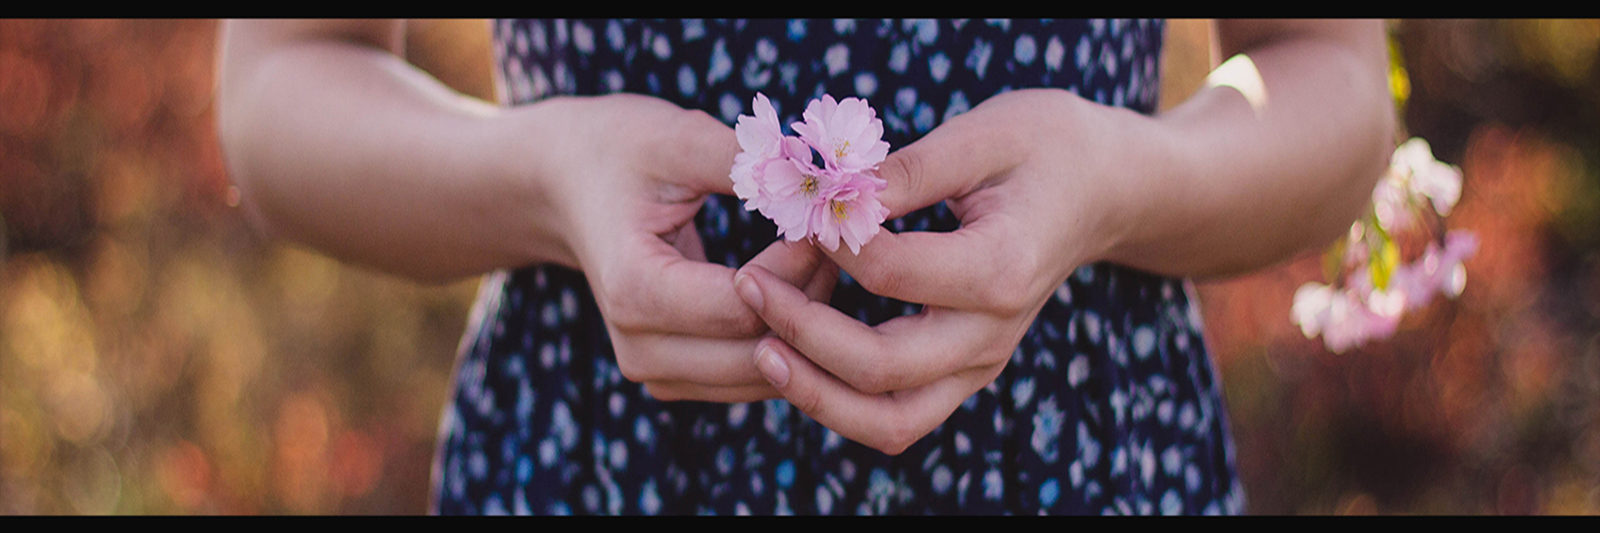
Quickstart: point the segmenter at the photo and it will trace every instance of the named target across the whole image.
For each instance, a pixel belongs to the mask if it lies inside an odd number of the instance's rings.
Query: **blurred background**
[[[214,127],[216,21],[0,20],[0,388],[0,514],[424,513],[429,465],[454,356],[477,280],[432,287],[353,267],[253,233],[235,208]],[[1407,20],[1390,23],[1393,89],[1406,132],[1430,140],[1438,157],[1463,168],[1465,192],[1448,225],[1477,232],[1483,246],[1467,263],[1466,292],[1408,316],[1395,337],[1338,355],[1289,322],[1290,297],[1304,281],[1324,281],[1316,252],[1249,276],[1199,284],[1210,341],[1225,386],[1250,512],[1277,514],[1600,514],[1600,20]],[[429,20],[412,23],[407,40],[410,59],[465,93],[492,95],[487,27],[482,21]],[[1208,65],[1208,22],[1188,20],[1169,23],[1163,99],[1170,106],[1198,87]]]

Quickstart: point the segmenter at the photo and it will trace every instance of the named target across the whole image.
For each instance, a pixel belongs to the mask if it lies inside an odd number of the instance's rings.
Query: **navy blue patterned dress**
[[[1218,382],[1207,356],[1197,307],[1185,282],[1103,263],[1081,267],[1050,298],[997,380],[970,398],[939,428],[896,457],[845,440],[780,400],[738,404],[657,401],[622,377],[596,305],[581,272],[538,265],[486,278],[460,357],[454,401],[445,409],[434,479],[438,513],[626,514],[1237,513],[1243,505]],[[1163,24],[1157,21],[884,21],[816,20],[706,21],[498,21],[493,28],[505,94],[514,105],[557,94],[645,93],[708,112],[732,125],[758,91],[770,96],[784,125],[795,122],[808,99],[824,94],[865,97],[880,112],[891,147],[904,147],[947,119],[1000,92],[1023,87],[1061,87],[1103,104],[1154,112]],[[737,267],[775,240],[775,226],[729,197],[712,196],[695,220],[710,259]],[[918,310],[916,306],[868,294],[845,276],[832,305],[871,324]],[[955,229],[956,218],[941,204],[886,223],[894,231]]]

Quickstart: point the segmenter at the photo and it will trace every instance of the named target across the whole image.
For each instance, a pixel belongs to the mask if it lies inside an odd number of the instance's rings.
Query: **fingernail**
[[[786,385],[790,375],[789,367],[776,352],[766,345],[761,345],[756,352],[756,365],[765,378],[775,387],[782,387]]]
[[[736,276],[735,283],[736,289],[742,299],[750,306],[758,311],[762,309],[763,301],[763,297],[760,289],[754,281],[746,274],[741,273]]]

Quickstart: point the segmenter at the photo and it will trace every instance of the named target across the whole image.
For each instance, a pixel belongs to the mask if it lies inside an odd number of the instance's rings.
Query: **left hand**
[[[588,282],[613,347],[617,367],[625,379],[641,384],[650,396],[663,401],[746,402],[774,398],[776,394],[748,358],[768,326],[738,299],[732,283],[734,269],[708,261],[693,221],[709,193],[732,193],[728,170],[738,146],[732,129],[701,111],[686,110],[658,98],[633,94],[613,94],[604,96],[551,98],[504,112],[506,133],[495,137],[511,140],[527,185],[547,206],[548,222],[541,227],[561,252],[551,262],[582,271]],[[749,262],[815,294],[831,293],[835,268],[810,246],[771,246]],[[559,129],[560,135],[529,134],[550,132],[540,127]]]
[[[1119,193],[1127,188],[1128,162],[1113,154],[1117,146],[1138,141],[1117,128],[1135,123],[1132,113],[1095,105],[1063,90],[1022,90],[996,96],[928,133],[924,138],[891,154],[879,168],[889,185],[881,197],[894,218],[945,199],[962,224],[954,232],[881,232],[856,255],[842,248],[828,256],[872,294],[924,304],[924,311],[870,327],[806,295],[759,266],[746,265],[735,278],[741,296],[782,339],[764,339],[757,349],[756,364],[777,390],[799,409],[845,437],[890,454],[898,454],[942,423],[964,400],[996,378],[1048,298],[1077,266],[1099,259],[1111,245]]]

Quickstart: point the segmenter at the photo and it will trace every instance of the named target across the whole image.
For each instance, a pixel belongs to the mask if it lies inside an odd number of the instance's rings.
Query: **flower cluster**
[[[1449,215],[1461,194],[1461,175],[1458,169],[1435,159],[1427,142],[1416,137],[1396,148],[1389,169],[1373,191],[1371,209],[1365,217],[1353,224],[1346,238],[1334,244],[1325,257],[1326,274],[1338,280],[1333,286],[1312,282],[1301,286],[1295,293],[1290,317],[1308,338],[1321,334],[1328,350],[1339,352],[1394,333],[1404,312],[1426,306],[1437,293],[1453,298],[1461,293],[1465,285],[1464,261],[1478,250],[1477,236],[1465,230],[1442,232],[1442,218]],[[1395,235],[1420,228],[1425,220],[1432,220],[1432,236],[1421,255],[1412,262],[1402,265]],[[1340,279],[1338,273],[1353,265],[1349,275]],[[1425,216],[1429,209],[1438,216]]]
[[[808,237],[830,251],[836,251],[841,240],[855,253],[878,232],[889,211],[878,201],[878,195],[888,184],[876,175],[877,165],[886,158],[890,146],[882,139],[883,125],[865,99],[849,98],[838,101],[827,95],[810,101],[803,114],[803,122],[791,124],[798,137],[784,135],[773,107],[765,95],[757,93],[753,103],[753,115],[740,115],[735,130],[742,152],[736,155],[730,175],[735,193],[745,204],[747,210],[757,210],[778,225],[778,234],[793,242]],[[820,155],[822,166],[817,166],[813,150]]]

